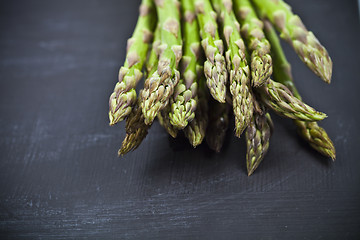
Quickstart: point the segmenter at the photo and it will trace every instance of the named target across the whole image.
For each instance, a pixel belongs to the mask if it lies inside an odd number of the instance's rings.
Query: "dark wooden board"
[[[337,151],[337,161],[332,163],[315,152],[297,136],[291,121],[274,116],[275,132],[271,139],[270,150],[262,164],[252,177],[247,177],[245,162],[245,141],[231,136],[231,131],[221,154],[214,154],[204,144],[193,150],[182,137],[172,141],[157,123],[152,127],[148,136],[138,149],[122,158],[117,158],[117,150],[124,136],[124,122],[115,127],[108,127],[108,98],[116,81],[118,69],[124,60],[126,41],[133,31],[137,18],[139,1],[111,0],[102,1],[90,0],[59,1],[51,0],[0,0],[0,239],[327,239],[360,239],[360,152],[359,105],[360,69],[359,62],[360,44],[359,17],[356,1],[317,0],[289,1],[294,10],[327,48],[334,62],[333,82],[328,86],[310,72],[286,44],[285,49],[292,64],[297,85],[306,102],[329,115],[322,123],[334,141]]]

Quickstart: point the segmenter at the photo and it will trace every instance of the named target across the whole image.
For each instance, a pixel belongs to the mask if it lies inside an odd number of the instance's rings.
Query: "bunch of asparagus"
[[[168,133],[175,138],[181,129],[192,146],[196,147],[205,139],[210,148],[219,153],[229,126],[229,119],[232,115],[235,119],[234,133],[239,138],[244,131],[247,144],[247,168],[249,176],[257,168],[267,152],[273,125],[268,108],[280,115],[294,120],[300,134],[316,151],[335,160],[335,148],[325,130],[318,125],[317,121],[323,120],[326,116],[303,102],[293,82],[290,65],[287,61],[274,28],[280,33],[280,37],[290,44],[304,63],[317,75],[329,84],[332,72],[332,62],[326,50],[319,42],[312,32],[307,30],[299,17],[293,13],[289,5],[281,0],[180,0],[142,0],[139,18],[132,37],[128,40],[126,60],[119,72],[119,79],[109,100],[109,109],[110,126],[126,118],[126,135],[118,154],[123,155],[137,148],[146,136],[156,117]],[[141,78],[145,79],[143,88],[137,93],[135,89]]]

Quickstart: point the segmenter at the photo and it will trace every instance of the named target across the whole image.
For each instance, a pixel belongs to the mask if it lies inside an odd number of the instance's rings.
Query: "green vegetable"
[[[145,118],[145,123],[149,125],[152,123],[159,111],[166,107],[174,91],[174,89],[179,80],[180,75],[177,69],[180,60],[182,56],[182,43],[180,21],[179,5],[177,1],[173,0],[160,0],[155,1],[156,5],[161,37],[160,40],[160,44],[156,50],[159,57],[158,68],[145,82],[144,91],[143,91],[141,104],[143,113]]]
[[[280,37],[287,41],[294,49],[300,58],[312,71],[326,82],[330,84],[332,72],[332,62],[326,50],[320,43],[313,33],[307,30],[298,15],[293,14],[290,6],[281,0],[252,0],[256,7],[260,16],[263,18],[267,18],[276,28],[281,33]]]
[[[203,68],[199,66],[198,71],[199,86],[198,89],[198,102],[197,107],[195,113],[195,117],[187,126],[183,131],[185,135],[188,139],[190,143],[194,148],[201,144],[206,135],[206,131],[208,124],[208,94],[207,89],[204,77]]]
[[[246,50],[245,45],[239,33],[240,27],[232,10],[232,4],[231,0],[213,0],[214,7],[217,12],[223,27],[223,33],[227,47],[226,56],[228,71],[230,74],[230,90],[232,97],[233,110],[235,117],[235,134],[238,138],[248,125],[253,115],[253,102],[250,85],[250,70],[246,60]]]
[[[199,29],[192,0],[182,0],[183,26],[183,46],[184,50],[182,59],[180,63],[181,65],[181,78],[175,89],[171,104],[170,120],[172,125],[179,129],[185,128],[194,118],[198,99],[197,98],[197,89],[198,87],[197,80],[198,82],[196,70],[198,64],[200,64],[201,50]]]
[[[272,46],[271,54],[272,54],[274,61],[274,80],[275,80],[283,84],[290,89],[294,96],[300,100],[302,99],[294,84],[293,79],[291,72],[291,67],[289,63],[286,58],[281,46],[280,42],[275,31],[268,21],[265,25],[266,35],[270,42]],[[310,145],[312,147],[320,153],[335,160],[336,156],[335,148],[331,140],[325,130],[319,126],[317,122],[313,122],[297,120],[294,120],[294,122],[298,128],[299,133]]]
[[[156,14],[155,7],[152,0],[142,0],[140,7],[140,14],[132,37],[128,40],[127,47],[127,53],[124,65],[119,72],[119,80],[116,84],[114,90],[109,99],[109,113],[110,125],[114,125],[118,122],[123,120],[130,114],[132,107],[136,102],[136,94],[135,87],[142,77],[142,68],[146,59],[149,43],[151,43],[153,33],[156,23]]]
[[[225,103],[226,93],[226,87],[228,76],[228,72],[227,74],[225,59],[223,55],[224,49],[223,42],[220,37],[218,31],[218,26],[216,20],[217,16],[213,9],[209,0],[195,0],[195,9],[200,30],[200,34],[202,39],[201,43],[205,53],[207,59],[204,64],[204,71],[207,81],[207,85],[213,98],[219,102]]]
[[[273,128],[273,124],[271,119],[270,114],[265,112],[265,108],[260,109],[260,105],[258,110],[254,111],[254,115],[249,125],[246,130],[245,134],[247,146],[247,152],[246,156],[247,166],[248,175],[250,176],[256,169],[259,165],[263,159],[267,152],[269,147],[269,142],[271,134]]]
[[[263,30],[263,24],[261,20],[259,20],[253,7],[250,0],[234,0],[234,6],[235,12],[241,24],[241,32],[242,36],[245,40],[251,56],[251,70],[252,86],[257,87],[263,85],[272,74],[272,60],[270,54],[270,45],[265,36]]]
[[[264,86],[258,88],[258,92],[261,100],[264,104],[273,110],[281,116],[293,119],[309,121],[317,121],[322,120],[327,117],[326,114],[317,111],[311,107],[307,105],[293,95],[288,88],[284,85],[278,82],[269,79],[268,83],[264,84]]]

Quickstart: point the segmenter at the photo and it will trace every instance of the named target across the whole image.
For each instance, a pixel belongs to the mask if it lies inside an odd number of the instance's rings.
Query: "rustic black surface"
[[[116,81],[118,69],[124,60],[126,41],[133,31],[137,18],[139,1],[114,0],[98,1],[93,0],[41,1],[0,0],[0,239],[360,239],[360,156],[359,106],[360,68],[359,64],[360,44],[359,18],[356,1],[316,0],[288,1],[328,50],[334,62],[333,83],[327,86],[305,67],[289,47],[285,49],[293,66],[294,77],[306,102],[329,115],[322,123],[334,141],[337,151],[337,161],[332,163],[315,152],[297,136],[292,122],[274,116],[275,130],[268,155],[253,176],[247,178],[245,162],[245,142],[229,135],[228,140],[221,154],[213,154],[204,144],[194,150],[182,139],[172,141],[156,122],[140,148],[120,159],[115,156],[124,136],[123,123],[115,127],[108,127],[108,98]]]

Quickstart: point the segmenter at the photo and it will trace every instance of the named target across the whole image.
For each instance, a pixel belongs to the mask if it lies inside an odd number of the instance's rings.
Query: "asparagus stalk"
[[[203,68],[198,65],[198,77],[199,81],[198,94],[198,102],[197,107],[195,113],[195,117],[187,126],[183,131],[185,135],[188,139],[190,143],[194,148],[201,144],[205,136],[208,123],[208,94],[204,77]]]
[[[235,15],[232,10],[232,4],[231,0],[213,0],[214,9],[215,9],[222,23],[224,36],[227,48],[226,55],[227,67],[230,74],[230,91],[232,95],[232,102],[235,119],[235,134],[238,138],[251,120],[253,112],[253,104],[252,95],[250,89],[250,70],[246,60],[246,52],[245,45],[240,35],[240,26],[236,19]]]
[[[147,76],[146,80],[150,78],[156,72],[158,63],[158,59],[157,50],[159,47],[161,43],[161,38],[160,25],[157,25],[156,29],[155,30],[153,41],[149,55],[149,56],[145,65],[146,69],[146,72]],[[141,100],[144,100],[142,99],[144,98],[140,97]]]
[[[274,80],[278,81],[288,87],[295,97],[300,100],[302,99],[300,95],[295,86],[291,72],[291,67],[289,63],[286,58],[281,46],[280,42],[275,31],[269,22],[265,22],[265,29],[266,35],[272,46],[271,54],[274,60]],[[316,122],[302,121],[298,120],[294,120],[299,132],[300,136],[304,138],[310,145],[313,148],[323,155],[331,158],[335,161],[336,155],[335,148],[331,140],[325,130],[319,126]]]
[[[254,115],[252,118],[252,120],[247,128],[245,133],[247,146],[247,152],[246,156],[248,176],[250,176],[254,172],[261,162],[266,154],[268,150],[269,146],[269,142],[273,127],[273,124],[269,113],[267,113],[263,110],[261,111],[254,111]]]
[[[332,158],[333,162],[336,158],[336,151],[334,146],[325,129],[321,127],[316,123],[318,122],[308,122],[296,120],[293,122],[297,125],[299,135],[309,143],[311,147],[323,155]]]
[[[261,20],[259,20],[253,7],[250,0],[234,0],[234,5],[235,13],[241,24],[241,33],[246,42],[251,55],[251,70],[252,86],[256,87],[260,86],[265,83],[267,79],[271,76],[272,72],[272,60],[270,54],[270,45],[265,36],[263,30],[263,24]]]
[[[253,0],[261,17],[269,19],[271,23],[275,26],[280,33],[280,37],[284,39],[295,48],[294,49],[300,58],[312,71],[326,82],[330,84],[332,72],[332,62],[325,48],[320,43],[313,33],[307,30],[298,15],[293,14],[290,6],[281,0]]]
[[[222,148],[227,129],[228,129],[229,121],[229,113],[230,109],[228,104],[224,104],[212,101],[210,101],[209,105],[213,107],[209,110],[209,123],[206,134],[206,141],[209,147],[213,150],[217,152],[220,152],[221,148]]]
[[[141,143],[146,136],[151,125],[146,125],[144,121],[144,117],[141,106],[141,102],[143,91],[140,91],[140,96],[137,101],[132,112],[131,112],[126,120],[126,136],[122,143],[122,145],[118,152],[119,155],[124,155],[130,151],[136,149]],[[149,57],[146,63],[147,76],[149,76],[155,72],[157,68],[158,58],[156,52],[157,47],[160,43],[160,29],[157,25],[154,36],[154,40],[152,44],[152,47],[150,52]]]
[[[264,86],[258,88],[258,92],[261,100],[265,105],[272,109],[281,116],[289,118],[298,120],[313,121],[317,121],[322,120],[327,117],[326,114],[317,111],[300,100],[294,96],[288,88],[282,84],[269,79],[268,83],[264,84]]]
[[[181,62],[181,73],[183,80],[181,78],[175,89],[171,105],[170,120],[171,124],[179,129],[185,128],[195,117],[195,111],[197,104],[197,87],[198,89],[196,68],[198,59],[200,58],[201,52],[199,29],[192,0],[182,0],[183,28],[184,53]]]
[[[127,43],[127,53],[124,66],[120,68],[119,75],[119,80],[116,84],[114,90],[109,99],[109,115],[110,125],[113,125],[120,121],[124,120],[126,116],[130,114],[132,107],[136,102],[136,94],[135,87],[142,77],[142,68],[145,61],[149,43],[152,41],[152,32],[154,31],[156,20],[156,14],[155,7],[152,0],[142,0],[139,11],[141,11],[133,34]]]
[[[213,9],[209,0],[195,0],[195,9],[200,30],[200,34],[202,39],[201,43],[205,53],[207,59],[204,64],[204,71],[207,81],[207,85],[213,98],[222,103],[225,103],[226,94],[227,74],[225,59],[223,55],[224,48],[223,43],[220,37],[219,38],[218,28],[216,20],[216,14]]]
[[[145,117],[145,123],[150,125],[160,110],[164,108],[169,102],[169,100],[173,93],[175,87],[179,80],[180,75],[177,69],[178,64],[182,56],[182,46],[180,22],[179,4],[177,0],[156,0],[155,2],[157,9],[157,13],[159,21],[161,38],[161,43],[157,49],[159,57],[159,60],[157,70],[145,82],[141,104],[143,113]]]
[[[118,156],[124,155],[129,152],[136,149],[141,143],[148,133],[148,129],[152,126],[150,125],[146,125],[144,121],[144,118],[139,100],[138,101],[129,115],[126,121],[126,134],[125,138],[122,143],[122,145],[118,152]]]

